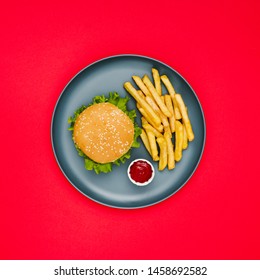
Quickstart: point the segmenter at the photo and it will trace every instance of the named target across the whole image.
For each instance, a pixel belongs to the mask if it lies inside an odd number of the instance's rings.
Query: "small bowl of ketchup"
[[[150,183],[153,179],[155,174],[153,165],[147,160],[145,159],[137,159],[133,161],[132,161],[129,166],[127,172],[130,181],[136,185],[140,186],[144,186]]]

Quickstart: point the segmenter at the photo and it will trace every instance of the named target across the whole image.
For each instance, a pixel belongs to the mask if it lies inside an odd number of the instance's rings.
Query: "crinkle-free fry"
[[[183,126],[181,122],[179,121],[175,121],[175,153],[174,152],[175,161],[180,161],[182,157],[183,138]]]
[[[155,136],[158,137],[162,137],[164,136],[151,125],[147,123],[148,124],[143,124],[143,127],[146,131],[149,130],[154,133]]]
[[[143,143],[144,143],[144,145],[150,155],[152,156],[150,144],[146,133],[144,129],[142,129],[142,131],[140,135],[141,138]]]
[[[191,124],[190,120],[188,116],[187,110],[181,95],[180,94],[176,94],[175,97],[179,107],[186,130],[188,139],[189,141],[193,141],[194,137],[194,135]]]
[[[167,90],[172,99],[174,106],[174,110],[175,118],[177,119],[181,119],[181,115],[179,109],[177,105],[174,96],[175,98],[176,92],[172,84],[167,75],[163,75],[162,74],[161,79]]]
[[[174,148],[171,137],[170,138],[166,132],[164,135],[165,141],[166,139],[167,149],[167,159],[168,169],[171,170],[175,168],[174,150]]]
[[[158,127],[157,124],[155,124],[153,120],[141,106],[138,102],[137,104],[137,107],[140,112],[145,119],[155,128],[160,132],[162,132],[164,128],[162,124],[161,123]]]
[[[188,141],[186,129],[185,124],[183,127],[183,150],[187,149],[188,145]]]
[[[167,145],[166,141],[164,137],[158,137],[156,140],[160,148],[159,164],[159,168],[157,168],[161,171],[164,170],[167,165]]]
[[[151,96],[151,94],[146,86],[143,82],[141,78],[142,77],[136,76],[135,75],[131,77],[133,78],[133,79],[137,85],[146,96]]]
[[[154,85],[157,92],[161,97],[162,94],[161,81],[160,77],[159,72],[156,68],[152,68],[152,73],[154,81]]]
[[[168,93],[166,96],[165,94],[165,103],[167,107],[172,114],[172,115],[169,119],[170,129],[171,127],[171,132],[174,133],[175,131],[175,118],[173,106],[171,97]]]
[[[165,116],[170,117],[171,115],[171,114],[164,103],[162,101],[159,94],[158,94],[151,81],[147,75],[144,75],[143,80],[144,83],[147,87],[151,93],[154,99],[158,105]]]
[[[157,145],[156,142],[156,138],[153,132],[152,132],[148,130],[149,131],[146,131],[150,146],[151,150],[152,158],[154,161],[158,161],[159,160],[158,151]]]
[[[144,110],[146,111],[150,118],[152,118],[154,123],[158,126],[162,123],[161,122],[160,118],[156,115],[154,111],[151,107],[146,101],[146,100],[141,97],[138,93],[138,91],[134,88],[130,82],[125,82],[124,85],[125,88],[129,93],[140,105],[143,109]]]

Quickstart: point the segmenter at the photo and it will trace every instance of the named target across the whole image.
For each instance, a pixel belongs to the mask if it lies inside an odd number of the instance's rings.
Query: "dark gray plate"
[[[185,79],[173,69],[164,63],[148,57],[133,55],[119,55],[100,60],[90,65],[78,73],[68,84],[63,91],[58,100],[53,114],[51,130],[51,135],[53,150],[58,163],[63,173],[73,186],[86,196],[95,201],[108,206],[119,208],[137,208],[149,206],[162,201],[172,195],[182,187],[192,175],[197,167],[203,152],[205,140],[205,122],[202,109],[198,99],[195,93]],[[184,101],[187,105],[195,136],[195,140],[189,144],[188,149],[183,152],[183,157],[181,161],[177,163],[175,169],[170,171],[166,170],[159,173],[156,162],[154,165],[156,172],[153,182],[147,186],[143,187],[136,186],[131,183],[127,175],[127,169],[130,162],[137,158],[144,158],[150,160],[150,156],[146,151],[142,143],[140,148],[136,149],[132,149],[131,159],[123,165],[113,167],[113,171],[108,174],[101,174],[97,175],[94,171],[87,171],[84,167],[84,159],[78,156],[71,138],[71,131],[68,131],[68,117],[73,115],[74,111],[83,104],[89,104],[94,96],[103,94],[107,95],[111,91],[116,91],[122,96],[128,95],[122,86],[125,81],[131,81],[131,76],[136,75],[143,76],[145,73],[150,75],[152,66],[157,68],[161,74],[166,74],[173,81],[176,91],[182,94]],[[131,99],[129,102],[129,109],[135,108],[135,102]],[[138,119],[140,119],[139,111],[138,113]]]

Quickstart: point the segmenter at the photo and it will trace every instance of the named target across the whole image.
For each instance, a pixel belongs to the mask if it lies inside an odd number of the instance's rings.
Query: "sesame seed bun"
[[[121,110],[115,105],[106,102],[92,105],[85,109],[77,118],[74,126],[73,139],[75,143],[80,149],[84,153],[92,160],[99,163],[104,163],[113,162],[126,153],[131,147],[134,140],[134,125],[130,118]]]

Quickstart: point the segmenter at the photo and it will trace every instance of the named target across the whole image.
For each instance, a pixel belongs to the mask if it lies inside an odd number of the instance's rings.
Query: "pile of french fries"
[[[175,162],[182,160],[182,151],[187,149],[189,141],[193,141],[194,135],[188,114],[188,110],[180,94],[176,93],[173,85],[167,75],[160,75],[158,70],[156,68],[152,68],[152,72],[153,82],[148,75],[144,75],[142,78],[138,76],[131,76],[138,88],[137,90],[129,81],[124,83],[124,87],[127,91],[137,102],[137,107],[141,114],[142,128],[141,138],[147,150],[154,161],[159,161],[158,168],[162,172],[166,167],[170,170],[175,168]],[[162,94],[162,83],[167,91],[168,93]]]

